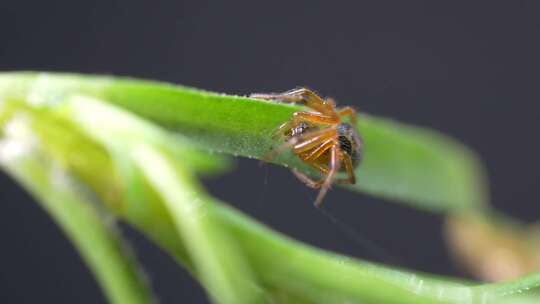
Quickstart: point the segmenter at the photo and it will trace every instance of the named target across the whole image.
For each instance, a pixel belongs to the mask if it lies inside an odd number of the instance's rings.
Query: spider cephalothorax
[[[323,178],[317,181],[296,170],[292,172],[307,185],[320,191],[315,202],[316,207],[320,204],[327,191],[334,182],[352,184],[356,183],[354,170],[359,164],[362,158],[363,150],[363,143],[355,128],[356,124],[356,112],[350,107],[336,109],[334,101],[329,98],[324,99],[306,88],[300,88],[283,93],[275,94],[252,94],[251,97],[256,98],[303,104],[313,111],[303,111],[295,112],[290,120],[278,127],[276,133],[286,141],[271,153],[268,158],[272,157],[279,152],[289,149],[303,161],[320,172]],[[345,179],[337,179],[337,174],[341,170],[349,176]],[[343,117],[349,117],[348,122],[343,122]]]

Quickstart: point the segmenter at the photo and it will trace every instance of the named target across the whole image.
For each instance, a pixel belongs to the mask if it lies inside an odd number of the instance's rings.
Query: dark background
[[[277,2],[179,1],[35,1],[30,3],[2,1],[0,5],[0,70],[40,70],[114,74],[163,80],[231,94],[285,90],[300,85],[306,85],[366,112],[437,129],[462,141],[476,150],[484,160],[490,176],[493,204],[499,209],[525,221],[537,221],[540,209],[536,196],[540,181],[536,162],[540,151],[538,140],[538,115],[540,68],[540,3],[535,1],[399,1],[341,2],[290,1],[281,6]],[[240,159],[236,171],[205,182],[211,193],[243,210],[279,231],[316,246],[371,260],[446,275],[467,276],[452,265],[441,237],[443,218],[392,203],[335,189],[325,200],[327,210],[355,231],[359,237],[379,244],[383,253],[352,239],[311,204],[315,194],[300,183],[284,168],[272,167],[260,168],[256,161]],[[100,303],[104,300],[95,282],[69,243],[42,210],[14,182],[0,175],[0,303]],[[206,303],[204,293],[181,268],[129,228],[123,227],[143,263],[158,296],[165,303]]]

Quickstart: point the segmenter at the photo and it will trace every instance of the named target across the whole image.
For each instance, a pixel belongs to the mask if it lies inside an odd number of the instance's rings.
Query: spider
[[[296,111],[290,120],[279,126],[274,135],[286,141],[267,155],[265,161],[270,160],[278,154],[284,152],[289,149],[304,162],[320,172],[323,177],[319,180],[314,180],[295,169],[291,170],[294,175],[308,186],[315,189],[321,189],[314,203],[316,207],[320,206],[322,200],[331,186],[335,182],[345,184],[355,184],[356,180],[354,170],[361,162],[363,151],[363,142],[353,126],[357,125],[356,111],[350,107],[336,108],[335,103],[331,98],[324,99],[309,89],[299,88],[282,93],[253,94],[249,97],[260,99],[271,100],[302,104],[313,111]],[[337,179],[337,173],[343,170],[349,178]],[[343,122],[342,117],[348,117],[348,122]]]

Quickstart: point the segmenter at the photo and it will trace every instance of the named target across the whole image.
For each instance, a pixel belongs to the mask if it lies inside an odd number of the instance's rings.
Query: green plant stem
[[[225,231],[221,230],[212,211],[213,206],[203,194],[202,190],[194,191],[195,186],[193,178],[188,171],[182,168],[169,159],[166,154],[148,145],[139,144],[133,148],[132,156],[148,180],[162,196],[162,200],[173,216],[175,226],[194,262],[198,274],[204,285],[217,303],[233,304],[240,303],[262,303],[261,294],[253,288],[255,280],[246,264],[241,251],[236,248],[235,243]]]

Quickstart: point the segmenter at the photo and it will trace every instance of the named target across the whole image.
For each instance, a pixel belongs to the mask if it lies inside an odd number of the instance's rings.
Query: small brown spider
[[[318,207],[331,185],[335,182],[347,184],[355,184],[356,180],[354,170],[359,164],[362,158],[363,148],[363,143],[355,128],[357,120],[355,110],[350,107],[336,109],[334,101],[330,98],[323,99],[311,90],[304,88],[299,88],[287,92],[274,94],[253,94],[249,96],[254,98],[302,104],[314,111],[303,111],[295,112],[290,120],[278,127],[275,134],[287,141],[275,149],[264,159],[268,161],[278,154],[289,149],[304,162],[322,173],[323,179],[316,181],[293,168],[294,175],[312,189],[321,189],[314,203]],[[348,178],[335,180],[339,171],[347,172]],[[348,122],[341,121],[344,116],[350,117]]]

